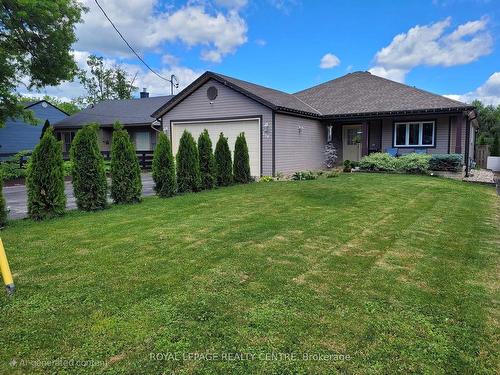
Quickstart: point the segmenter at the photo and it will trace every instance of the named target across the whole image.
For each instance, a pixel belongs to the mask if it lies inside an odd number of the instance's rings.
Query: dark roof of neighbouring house
[[[153,113],[153,117],[160,117],[178,104],[211,78],[253,99],[274,110],[316,117],[344,117],[370,115],[397,114],[429,112],[456,112],[474,108],[464,103],[393,81],[376,76],[368,72],[355,72],[296,93],[291,94],[213,72],[206,72],[172,99]]]
[[[117,121],[121,122],[124,126],[149,125],[156,120],[150,115],[173,97],[171,96],[160,96],[156,97],[152,97],[136,99],[114,100],[107,100],[99,103],[91,107],[86,108],[81,111],[70,116],[54,124],[55,127],[62,128],[77,128],[89,123],[98,123],[102,126],[111,126]]]
[[[414,111],[451,110],[461,110],[472,107],[464,103],[377,76],[367,72],[355,72],[293,94],[317,109],[326,116],[336,116],[383,113]]]

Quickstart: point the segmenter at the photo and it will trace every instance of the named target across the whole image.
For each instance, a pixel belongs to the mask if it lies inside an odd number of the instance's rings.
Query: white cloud
[[[412,28],[407,32],[395,36],[390,44],[378,51],[375,57],[375,66],[369,71],[374,74],[402,82],[409,71],[415,67],[421,65],[446,67],[471,63],[490,53],[492,49],[493,40],[486,28],[488,21],[486,17],[460,25],[454,30],[449,33],[445,33],[451,24],[451,17],[429,25],[422,26],[418,25]]]
[[[326,53],[321,59],[320,64],[320,68],[325,69],[329,69],[337,66],[340,64],[340,60],[338,57],[331,53]]]
[[[102,3],[103,8],[132,46],[141,52],[148,51],[158,51],[163,43],[180,41],[189,47],[201,45],[208,49],[218,52],[221,57],[230,53],[234,53],[238,47],[247,41],[247,25],[244,19],[240,17],[236,9],[231,9],[226,12],[218,11],[209,12],[203,4],[190,3],[176,10],[171,9],[163,10],[159,9],[159,0],[110,0]],[[79,39],[74,48],[81,50],[94,51],[114,56],[130,56],[130,51],[92,0],[84,0],[85,5],[89,8],[89,12],[84,15],[84,23],[77,26],[76,34]],[[232,2],[242,4],[241,0]]]
[[[454,94],[444,95],[444,96],[457,100],[464,102],[469,103],[476,99],[480,100],[483,104],[490,105],[488,104],[496,105],[500,105],[500,72],[495,72],[488,78],[486,82],[475,90],[464,94]]]
[[[258,46],[263,47],[267,45],[267,41],[263,39],[256,39],[255,42]]]
[[[286,14],[288,14],[291,12],[292,8],[300,4],[302,2],[299,0],[268,0],[271,5],[282,12]]]
[[[168,65],[178,65],[179,61],[179,58],[170,54],[164,54],[161,59],[162,63]]]

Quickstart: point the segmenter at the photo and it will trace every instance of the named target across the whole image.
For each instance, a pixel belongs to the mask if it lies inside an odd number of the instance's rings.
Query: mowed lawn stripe
[[[11,301],[2,296],[0,345],[7,349],[0,354],[0,369],[12,371],[8,364],[12,358],[25,359],[73,358],[106,360],[107,365],[78,371],[124,373],[175,371],[185,373],[309,372],[326,373],[345,370],[351,373],[429,372],[434,373],[495,373],[498,362],[495,333],[498,329],[495,276],[498,259],[498,200],[492,188],[427,177],[377,174],[344,174],[337,178],[311,181],[250,184],[166,199],[148,198],[139,205],[119,206],[97,213],[70,212],[66,217],[42,223],[17,222],[1,232],[19,291]],[[350,354],[349,361],[318,360],[298,361],[151,361],[150,352],[217,352]],[[47,369],[26,367],[20,370],[44,373]]]

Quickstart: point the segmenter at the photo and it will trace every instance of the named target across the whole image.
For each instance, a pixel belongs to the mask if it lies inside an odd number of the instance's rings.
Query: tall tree
[[[128,74],[124,69],[117,65],[109,67],[105,63],[103,58],[95,55],[90,55],[87,60],[88,70],[81,70],[78,75],[80,82],[87,92],[86,96],[79,98],[80,105],[85,106],[96,104],[104,100],[115,99],[131,99],[133,91],[138,88],[134,85],[135,77],[129,78]]]
[[[248,147],[244,133],[243,132],[238,135],[235,143],[234,156],[234,164],[233,169],[234,177],[234,181],[238,183],[247,183],[251,181],[250,167]]]
[[[191,133],[186,130],[185,129],[180,139],[178,151],[176,157],[176,166],[178,190],[180,193],[187,192],[195,192],[199,190],[201,182],[199,160],[198,150],[194,139]]]
[[[158,196],[163,198],[175,195],[177,190],[174,160],[171,147],[170,141],[166,135],[162,132],[159,136],[159,140],[154,152],[152,167],[152,176],[155,184],[154,189]]]
[[[200,168],[201,180],[201,189],[212,189],[215,184],[216,175],[215,158],[213,152],[212,143],[207,129],[205,129],[200,135],[198,139],[198,148]]]
[[[49,128],[45,133],[39,144],[35,147],[28,165],[26,183],[28,194],[28,215],[35,220],[40,220],[64,214],[66,203],[66,198],[64,190],[64,171],[61,144],[56,139],[53,134],[53,129]]]
[[[47,86],[57,85],[64,81],[70,80],[76,75],[77,67],[70,46],[76,41],[75,24],[81,21],[81,14],[85,9],[80,2],[73,0],[3,0],[0,4],[0,128],[8,118],[20,117],[27,121],[35,122],[33,113],[24,109],[17,87],[24,85],[29,89],[37,89]]]
[[[97,132],[98,128],[98,124],[91,124],[84,127],[78,131],[71,145],[70,153],[72,164],[72,178],[74,194],[78,208],[82,210],[89,211],[104,209],[107,205],[107,184],[103,157],[99,149]]]
[[[142,185],[140,171],[140,167],[133,143],[131,141],[128,133],[119,122],[115,123],[112,139],[111,158],[111,196],[115,203],[135,203],[141,200]]]
[[[233,174],[232,167],[231,152],[228,145],[228,141],[226,137],[224,137],[223,133],[220,133],[219,139],[216,145],[215,151],[216,169],[217,170],[216,181],[218,186],[226,186],[230,185],[233,181]]]
[[[479,126],[478,135],[478,141],[480,140],[490,144],[493,142],[495,135],[500,135],[500,104],[496,108],[492,105],[488,105],[486,106],[478,100],[476,100],[471,103],[475,106],[478,113]]]

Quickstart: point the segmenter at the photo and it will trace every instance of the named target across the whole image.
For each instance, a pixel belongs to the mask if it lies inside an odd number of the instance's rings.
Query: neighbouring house
[[[196,138],[206,127],[214,144],[222,131],[229,140],[229,145],[233,149],[236,136],[241,132],[245,132],[249,150],[252,176],[273,175],[323,167],[325,143],[331,142],[337,147],[340,164],[344,159],[357,160],[371,152],[388,152],[399,155],[411,152],[432,153],[456,153],[464,155],[464,160],[471,160],[474,141],[474,111],[472,106],[438,95],[373,75],[368,72],[355,72],[296,93],[290,94],[212,72],[206,72],[177,95],[161,105],[152,115],[162,124],[164,131],[171,137],[174,154],[176,153],[182,133],[186,128]]]
[[[113,127],[114,123],[118,121],[122,124],[129,133],[135,145],[137,151],[153,151],[156,145],[158,132],[161,131],[161,124],[151,117],[152,113],[172,98],[172,96],[167,96],[149,97],[149,93],[145,89],[140,94],[140,99],[116,100],[107,100],[85,109],[54,124],[55,132],[56,136],[63,141],[63,152],[68,153],[73,139],[78,129],[87,124],[94,123],[98,123],[100,127],[99,132],[99,143],[101,151],[110,151]]]
[[[67,113],[45,100],[39,100],[25,103],[25,109],[32,111],[37,121],[36,125],[29,124],[20,119],[12,119],[8,120],[3,128],[0,128],[0,158],[6,158],[21,151],[31,151],[39,142],[45,120],[47,120],[52,124],[69,116]]]

